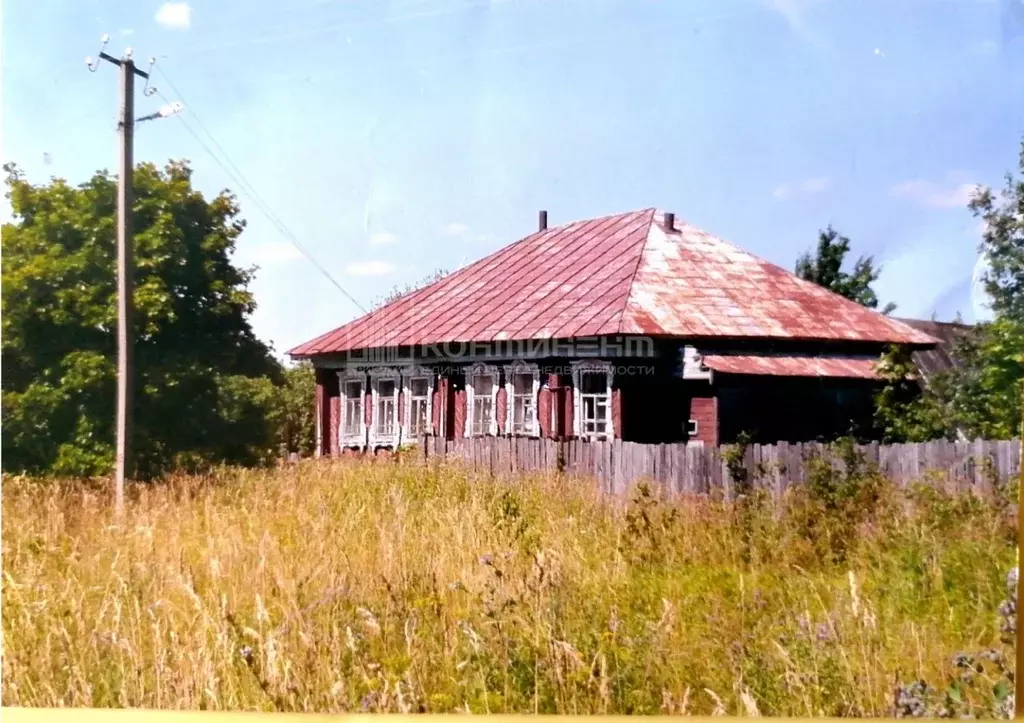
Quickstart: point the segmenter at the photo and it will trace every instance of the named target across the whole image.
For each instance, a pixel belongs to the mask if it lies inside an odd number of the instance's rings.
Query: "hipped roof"
[[[288,351],[294,357],[308,357],[378,347],[411,346],[456,342],[579,338],[606,335],[644,335],[698,339],[780,339],[893,343],[927,348],[937,341],[927,334],[840,296],[676,218],[670,231],[665,225],[665,214],[652,209],[581,221],[535,233],[433,283]]]

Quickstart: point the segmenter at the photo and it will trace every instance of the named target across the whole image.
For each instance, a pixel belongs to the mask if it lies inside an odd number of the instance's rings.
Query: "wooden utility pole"
[[[123,511],[125,481],[132,473],[131,447],[133,416],[132,412],[134,375],[132,322],[133,313],[133,256],[132,251],[134,92],[135,67],[130,57],[121,60],[120,71],[119,165],[117,256],[117,294],[118,322],[117,344],[118,348],[117,383],[115,490],[115,504],[119,514]]]
[[[120,71],[120,107],[118,121],[119,151],[117,212],[118,216],[116,273],[117,277],[117,305],[118,315],[117,348],[118,352],[117,373],[115,491],[115,507],[118,515],[123,514],[126,479],[130,479],[133,471],[132,444],[134,383],[132,318],[133,314],[133,263],[132,240],[133,202],[133,135],[135,122],[134,107],[134,87],[135,75],[146,79],[148,95],[149,74],[135,67],[130,48],[120,60],[100,50],[99,58],[117,66]],[[87,63],[90,70],[94,72],[99,63],[88,59]],[[105,35],[102,40],[104,47],[109,38]]]

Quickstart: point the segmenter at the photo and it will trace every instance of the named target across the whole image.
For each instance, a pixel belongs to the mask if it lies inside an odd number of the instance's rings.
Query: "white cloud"
[[[891,195],[895,197],[908,198],[923,206],[931,208],[965,208],[970,201],[976,189],[974,184],[964,183],[951,187],[944,188],[925,180],[912,180],[897,184],[891,190]]]
[[[464,223],[458,222],[453,222],[444,227],[444,231],[445,235],[456,237],[463,236],[469,233],[470,227]]]
[[[135,30],[131,28],[121,28],[119,31],[120,36],[125,37],[132,36],[135,32]]]
[[[825,177],[816,177],[793,183],[783,183],[776,187],[773,192],[773,196],[778,199],[783,200],[798,195],[810,195],[819,193],[827,189],[829,185],[829,179]]]
[[[346,274],[352,276],[381,276],[391,274],[394,270],[393,265],[383,261],[375,260],[370,261],[358,262],[348,264],[345,269]]]
[[[186,29],[190,27],[192,9],[187,2],[165,2],[160,7],[155,16],[156,22],[167,28],[174,29]]]
[[[369,245],[374,246],[382,246],[394,244],[397,239],[394,234],[387,232],[379,232],[371,234],[369,241]]]

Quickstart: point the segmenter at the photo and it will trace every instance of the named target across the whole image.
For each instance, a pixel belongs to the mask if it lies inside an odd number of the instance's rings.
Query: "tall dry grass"
[[[997,610],[1015,554],[1011,513],[1003,505],[933,492],[905,493],[883,487],[840,513],[798,490],[780,508],[754,496],[740,507],[708,499],[666,501],[638,492],[630,502],[609,503],[584,482],[549,476],[498,484],[454,468],[425,469],[406,464],[350,462],[299,465],[275,471],[226,471],[207,477],[185,477],[133,490],[123,523],[116,522],[107,495],[85,485],[6,478],[3,484],[3,705],[403,712],[707,713],[805,715],[889,715],[897,684],[923,678],[941,689],[956,678],[951,661],[958,652],[998,646]],[[987,685],[962,692],[966,708],[985,711],[992,694]]]

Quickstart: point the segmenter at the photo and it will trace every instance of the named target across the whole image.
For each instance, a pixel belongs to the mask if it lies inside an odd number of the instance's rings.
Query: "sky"
[[[896,316],[974,320],[985,313],[971,287],[982,227],[965,206],[976,183],[1001,188],[1024,140],[1024,0],[294,0],[279,2],[6,0],[3,14],[2,141],[5,160],[16,161],[34,183],[56,176],[77,183],[116,163],[117,72],[108,64],[89,74],[83,58],[98,53],[102,33],[110,34],[106,52],[119,57],[130,45],[142,67],[155,56],[154,95],[136,94],[138,116],[171,101],[183,102],[184,112],[137,127],[136,162],[187,158],[205,195],[231,188],[248,223],[234,256],[238,265],[256,265],[254,331],[279,353],[359,316],[394,287],[413,284],[439,268],[455,270],[535,231],[538,210],[547,209],[551,225],[655,206],[787,269],[829,223],[850,239],[854,255],[872,255],[883,269],[875,288],[882,302],[896,302]]]

